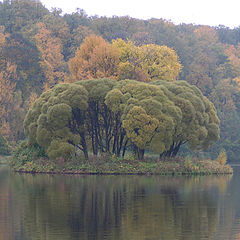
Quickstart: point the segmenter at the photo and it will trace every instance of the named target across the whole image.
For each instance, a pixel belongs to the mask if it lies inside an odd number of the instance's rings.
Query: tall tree
[[[186,80],[190,83],[195,85],[207,96],[210,94],[212,89],[217,83],[219,75],[218,72],[220,65],[222,64],[220,54],[224,54],[223,49],[218,43],[218,37],[215,29],[207,26],[201,26],[194,30],[195,40],[192,52],[193,61],[190,64],[189,62],[188,73],[186,76]]]
[[[16,72],[16,68],[17,66],[8,62],[7,61],[5,70],[1,71],[0,74],[0,125],[0,135],[9,139],[11,138],[11,133],[9,117],[10,114],[13,109],[14,97],[14,93],[16,84],[11,82],[12,79],[16,79],[17,77]]]
[[[119,79],[124,79],[128,78],[146,82],[153,81],[159,79],[170,80],[168,81],[176,80],[178,75],[181,70],[182,66],[179,61],[178,57],[175,51],[171,49],[166,46],[161,46],[153,44],[148,44],[140,46],[136,46],[133,42],[129,41],[127,42],[121,39],[116,39],[118,40],[113,40],[113,45],[119,49],[120,53],[120,63],[118,67],[118,71]]]
[[[70,53],[69,50],[69,44],[71,40],[71,36],[70,31],[68,24],[64,21],[64,19],[60,14],[63,12],[61,11],[63,10],[54,8],[53,10],[52,8],[51,14],[45,15],[42,20],[46,27],[51,33],[52,38],[55,38],[60,40],[62,46],[62,50],[61,51],[64,56],[64,59],[67,59]]]
[[[77,28],[73,29],[71,36],[71,39],[69,43],[69,56],[67,56],[73,58],[77,49],[83,42],[86,37],[88,37],[93,34],[93,32],[89,27],[80,25]]]
[[[236,46],[230,45],[226,45],[225,52],[225,53],[227,57],[229,62],[232,75],[232,77],[239,87],[240,85],[240,44],[239,44]]]
[[[40,64],[42,68],[46,78],[46,80],[45,84],[46,88],[53,86],[58,83],[63,82],[65,77],[65,65],[64,58],[62,52],[62,44],[59,38],[53,37],[51,31],[47,29],[44,23],[39,23],[37,24],[38,28],[38,32],[35,36],[36,42],[36,44],[41,56],[41,59]]]
[[[119,53],[118,49],[107,42],[103,38],[93,35],[89,35],[91,36],[85,38],[83,42],[77,50],[74,58],[70,59],[69,64],[69,68],[71,75],[71,81],[75,81],[79,80],[97,78],[106,77],[117,78],[116,69],[119,62]]]
[[[39,54],[38,50],[35,45],[31,43],[28,39],[24,38],[21,34],[17,33],[18,34],[5,34],[6,37],[4,46],[1,50],[0,61],[0,65],[6,61],[14,63],[17,65],[17,73],[19,77],[16,87],[17,90],[21,90],[24,94],[24,100],[30,95],[33,90],[39,92],[42,87],[42,76],[43,74],[39,65]]]
[[[1,48],[5,45],[6,41],[6,36],[7,38],[8,34],[5,34],[5,27],[0,25],[0,48]]]

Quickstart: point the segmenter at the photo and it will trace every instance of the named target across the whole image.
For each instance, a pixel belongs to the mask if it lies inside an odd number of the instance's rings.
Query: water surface
[[[70,175],[72,176],[17,174],[11,172],[3,165],[0,169],[0,240],[84,240],[88,239],[101,240],[105,239],[124,240],[173,240],[177,239],[192,240],[218,239],[216,240],[240,239],[240,167],[236,167],[234,176],[208,176],[188,177],[156,176],[88,176]]]

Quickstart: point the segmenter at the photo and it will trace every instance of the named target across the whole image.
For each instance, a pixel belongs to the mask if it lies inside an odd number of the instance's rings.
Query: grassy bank
[[[113,156],[101,156],[100,158],[92,157],[87,161],[81,159],[73,158],[72,160],[66,161],[60,158],[54,161],[51,161],[45,158],[41,158],[30,161],[16,161],[16,159],[12,159],[10,163],[13,171],[30,173],[73,174],[134,174],[157,175],[198,175],[221,174],[233,174],[233,169],[228,165],[222,164],[217,161],[207,160],[199,160],[188,157],[164,160],[159,160],[152,158],[147,158],[143,161],[138,161],[131,157],[121,158],[117,158]]]
[[[11,156],[9,155],[0,155],[0,164],[8,164],[11,160]]]

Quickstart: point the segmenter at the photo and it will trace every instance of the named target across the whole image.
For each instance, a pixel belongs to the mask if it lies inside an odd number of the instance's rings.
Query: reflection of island
[[[14,239],[12,235],[11,226],[11,216],[10,201],[11,197],[10,195],[11,193],[6,171],[2,169],[2,166],[0,166],[0,239],[3,240],[10,240]]]
[[[64,239],[140,239],[214,239],[219,229],[226,226],[219,220],[221,214],[220,205],[223,200],[227,186],[232,176],[177,177],[143,176],[74,176],[26,175],[13,175],[9,187],[8,203],[10,208],[15,210],[7,220],[8,228],[12,227],[12,237],[0,239],[22,239],[26,240],[43,239],[59,240]],[[0,220],[0,229],[6,228],[4,221]],[[1,213],[5,205],[1,203],[0,208]]]
[[[6,184],[6,188],[1,188],[0,199],[0,239],[5,239],[9,240],[13,239],[11,236],[11,228],[10,221],[7,220],[10,219],[9,199],[9,194],[8,190],[9,190],[7,185]]]

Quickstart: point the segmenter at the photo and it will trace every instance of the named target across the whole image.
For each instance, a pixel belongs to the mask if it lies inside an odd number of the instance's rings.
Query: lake
[[[173,176],[111,176],[81,175],[37,175],[12,173],[6,166],[0,165],[0,240],[83,240],[87,239],[100,240],[106,239],[123,240],[173,240],[177,239],[192,240],[218,239],[216,240],[240,239],[240,167],[234,167],[234,176],[197,176],[193,177]]]

